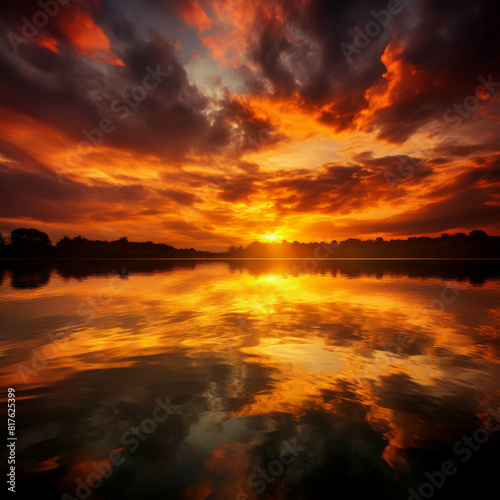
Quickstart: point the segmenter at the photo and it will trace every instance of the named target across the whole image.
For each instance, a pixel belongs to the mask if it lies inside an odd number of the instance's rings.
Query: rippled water
[[[486,262],[268,262],[83,262],[4,264],[0,291],[2,324],[0,379],[3,412],[8,387],[14,387],[17,395],[17,497],[32,500],[65,498],[146,499],[407,499],[414,492],[422,498],[491,499],[499,497],[499,433],[493,427],[500,418],[499,363],[500,286],[498,263]],[[421,485],[449,459],[457,471],[426,487]]]

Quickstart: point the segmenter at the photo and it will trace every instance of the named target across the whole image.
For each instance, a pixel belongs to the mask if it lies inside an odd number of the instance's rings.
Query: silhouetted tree
[[[42,287],[49,283],[51,274],[50,269],[15,269],[11,278],[11,284],[12,288],[23,289],[34,289]]]
[[[30,228],[31,229],[19,228],[11,231],[11,243],[14,248],[19,249],[39,249],[46,248],[51,246],[51,242],[47,234],[36,229]]]
[[[164,243],[142,242],[130,242],[126,236],[114,241],[90,240],[80,235],[73,238],[65,236],[57,242],[56,248],[51,246],[49,237],[44,233],[35,229],[17,229],[11,232],[12,245],[3,245],[2,256],[28,257],[39,256],[45,257],[102,258],[183,258],[187,257],[278,258],[288,257],[305,258],[324,258],[324,249],[329,246],[328,256],[332,258],[459,258],[491,258],[500,256],[500,237],[487,235],[483,230],[471,231],[469,235],[462,233],[452,235],[444,232],[439,238],[421,237],[410,237],[406,239],[393,239],[385,241],[381,238],[365,240],[350,238],[337,244],[336,239],[330,244],[323,242],[301,243],[297,241],[289,242],[284,240],[280,243],[264,243],[256,241],[245,247],[231,246],[226,252],[216,253],[196,250],[192,248],[178,249]]]
[[[478,239],[482,239],[488,236],[483,230],[474,230],[469,233],[471,238]]]

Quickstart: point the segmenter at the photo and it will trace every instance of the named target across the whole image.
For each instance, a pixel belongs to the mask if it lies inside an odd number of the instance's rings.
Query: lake
[[[488,499],[499,498],[500,416],[500,274],[498,261],[323,261],[307,260],[229,261],[3,261],[0,269],[2,330],[0,372],[2,415],[5,411],[8,387],[16,390],[15,436],[16,498],[32,500],[63,499],[270,499]]]

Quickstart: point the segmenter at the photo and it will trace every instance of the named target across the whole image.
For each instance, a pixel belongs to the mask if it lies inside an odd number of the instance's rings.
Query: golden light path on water
[[[314,273],[292,273],[283,267],[261,272],[233,268],[224,263],[211,263],[150,274],[132,273],[125,278],[98,275],[78,282],[54,276],[44,288],[16,290],[3,283],[1,309],[9,327],[25,334],[17,336],[15,351],[1,367],[0,386],[24,387],[22,367],[33,368],[33,353],[42,353],[49,360],[29,381],[31,391],[19,392],[19,398],[34,398],[37,390],[47,390],[82,372],[120,370],[140,364],[152,370],[166,368],[182,384],[186,371],[176,375],[176,365],[169,366],[169,356],[181,355],[187,359],[185,369],[195,372],[215,363],[224,373],[207,372],[208,387],[195,396],[205,400],[206,409],[190,422],[185,444],[208,452],[198,481],[186,490],[187,498],[201,498],[214,487],[212,475],[227,475],[226,493],[234,498],[235,491],[244,487],[250,459],[248,448],[262,438],[262,432],[243,430],[247,418],[285,415],[297,421],[316,411],[348,419],[351,411],[385,441],[380,456],[395,471],[405,470],[405,451],[423,441],[441,438],[447,433],[450,424],[388,402],[389,394],[402,392],[437,402],[471,392],[477,402],[473,412],[480,416],[498,395],[498,345],[495,341],[499,317],[499,281],[489,281],[480,286],[463,283],[441,295],[449,283],[438,277],[420,278],[397,274],[348,276],[338,272]],[[94,456],[114,446],[92,447],[75,457],[67,476],[87,471]],[[48,457],[50,461],[31,465],[36,468],[58,468],[58,458]],[[440,310],[430,304],[443,297],[455,297]],[[2,343],[3,354],[12,353],[13,344]],[[72,325],[69,336],[62,336],[69,321]],[[153,375],[146,371],[145,386]],[[267,426],[277,425],[267,419]],[[22,438],[31,439],[27,431]]]

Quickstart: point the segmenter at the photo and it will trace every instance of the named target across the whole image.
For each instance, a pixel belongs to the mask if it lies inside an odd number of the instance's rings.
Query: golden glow
[[[258,236],[258,240],[264,242],[271,243],[280,242],[284,239],[283,235],[276,233],[278,232],[270,233],[272,232],[268,232]]]
[[[227,389],[236,395],[243,390],[245,376],[244,363],[252,361],[277,371],[270,392],[260,394],[232,416],[264,414],[272,409],[300,414],[304,408],[304,401],[345,381],[357,381],[357,397],[364,404],[373,405],[376,399],[369,386],[386,376],[403,373],[437,395],[449,390],[440,381],[453,379],[455,384],[467,384],[481,375],[480,371],[494,362],[494,354],[484,350],[477,360],[481,368],[457,372],[451,366],[431,355],[430,346],[452,346],[456,356],[475,356],[479,349],[457,308],[449,306],[439,316],[428,311],[429,296],[438,297],[443,285],[439,279],[420,280],[401,277],[359,277],[355,280],[343,275],[295,274],[292,265],[276,263],[276,270],[256,274],[243,270],[230,272],[227,263],[200,265],[195,270],[181,269],[152,277],[132,274],[127,280],[105,277],[90,279],[70,287],[62,280],[54,277],[45,288],[24,291],[23,300],[30,300],[32,314],[41,322],[48,309],[55,308],[65,317],[74,317],[76,323],[73,332],[61,346],[42,338],[19,345],[16,366],[3,367],[0,377],[2,385],[20,385],[22,381],[16,367],[19,363],[29,366],[33,348],[48,354],[51,363],[35,379],[36,384],[42,386],[65,378],[78,371],[129,366],[135,355],[153,355],[187,348],[193,359],[208,352],[226,359],[234,371]],[[395,436],[408,432],[398,417],[373,407],[370,414],[374,424],[393,428],[389,442],[395,448],[410,445],[409,433],[404,439]],[[428,346],[417,355],[397,356],[379,346],[393,343],[401,332],[409,333],[410,341]],[[483,298],[500,290],[497,283],[468,289],[468,307],[478,307]],[[110,289],[114,290],[110,302],[98,313],[99,321],[93,319],[89,300]],[[21,310],[17,292],[6,290],[3,295],[4,304],[14,316]],[[344,331],[334,325],[344,325],[352,330],[349,343],[339,341]],[[388,463],[399,461],[391,447],[387,452]],[[50,333],[62,334],[65,327],[61,326]],[[185,311],[198,311],[194,319]]]
[[[175,126],[177,118],[166,109],[178,109],[162,99],[163,88],[144,96],[144,102],[132,103],[127,118],[112,111],[109,104],[142,82],[121,58],[127,51],[96,14],[98,1],[68,5],[53,20],[56,29],[38,35],[32,40],[54,60],[48,72],[21,54],[18,70],[34,82],[41,82],[56,96],[67,80],[57,81],[58,60],[63,73],[69,57],[84,75],[87,64],[99,78],[82,79],[70,101],[38,103],[34,93],[28,106],[16,105],[27,101],[19,84],[6,93],[13,105],[2,107],[4,152],[7,168],[31,174],[35,185],[46,185],[46,189],[25,189],[6,217],[0,219],[0,233],[27,224],[47,232],[54,243],[64,235],[113,240],[127,235],[130,241],[155,241],[179,247],[222,251],[233,245],[247,245],[256,239],[264,242],[341,240],[351,238],[438,236],[443,232],[469,232],[475,224],[463,216],[436,222],[434,213],[460,212],[460,198],[472,200],[470,213],[490,213],[496,202],[495,176],[488,173],[495,168],[495,150],[485,145],[497,143],[498,115],[494,110],[499,98],[482,85],[477,89],[480,107],[457,128],[445,120],[434,91],[446,92],[451,88],[445,68],[437,72],[411,63],[397,36],[378,48],[381,73],[360,90],[345,88],[343,71],[319,84],[317,97],[305,74],[322,60],[321,45],[288,21],[291,13],[298,19],[310,9],[309,0],[295,0],[290,11],[278,2],[195,0],[179,2],[164,12],[170,20],[160,32],[142,26],[138,33],[150,33],[151,41],[160,54],[170,50],[186,72],[189,89],[178,89],[181,101],[193,99],[192,117],[200,131]],[[283,48],[278,63],[290,89],[273,89],[273,79],[265,76],[253,53],[255,27],[267,24],[298,47],[309,47],[302,67],[298,50],[296,60]],[[384,174],[398,171],[397,159],[404,154],[425,159],[425,168],[405,178],[392,190]],[[109,116],[114,128],[88,150],[82,130],[93,130],[100,125],[90,117]],[[455,186],[455,180],[479,167],[484,169],[484,175],[470,176],[476,181]],[[480,222],[481,229],[493,235],[499,232],[495,216]],[[400,110],[417,106],[422,95],[422,110],[407,115]],[[461,194],[468,189],[478,189],[482,196]],[[101,106],[93,115],[82,111]],[[394,132],[409,127],[408,136]],[[13,179],[13,186],[25,185],[24,181]],[[353,67],[352,79],[362,75]],[[164,136],[163,127],[175,127]],[[154,110],[159,120],[147,115]]]

